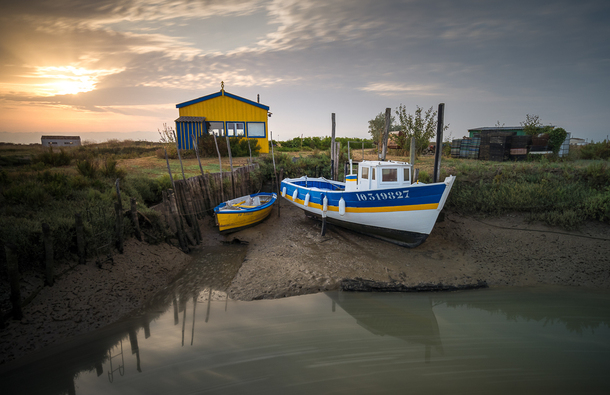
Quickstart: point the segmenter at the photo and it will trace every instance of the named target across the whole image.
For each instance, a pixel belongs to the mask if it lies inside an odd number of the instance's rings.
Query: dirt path
[[[283,200],[279,219],[275,208],[267,220],[255,227],[227,236],[219,236],[210,217],[202,221],[205,241],[199,251],[237,238],[248,243],[248,253],[238,273],[227,290],[231,298],[241,300],[276,298],[339,289],[342,280],[358,278],[413,287],[423,284],[466,285],[484,281],[490,286],[503,285],[519,286],[549,284],[610,288],[610,225],[599,223],[590,223],[575,232],[529,224],[519,215],[480,219],[448,213],[445,220],[437,224],[427,241],[416,249],[408,249],[330,225],[324,238],[320,234],[320,223],[305,217],[302,211]],[[166,244],[152,246],[131,240],[125,245],[125,254],[115,256],[115,264],[98,269],[93,262],[80,266],[58,280],[53,288],[44,288],[24,310],[25,318],[20,321],[9,320],[6,328],[0,331],[0,364],[19,358],[38,349],[114,322],[142,304],[174,279],[191,261],[191,257]]]

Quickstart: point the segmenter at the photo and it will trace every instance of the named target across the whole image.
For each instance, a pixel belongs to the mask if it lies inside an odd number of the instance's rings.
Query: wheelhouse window
[[[248,137],[257,138],[263,138],[266,136],[265,129],[265,123],[263,122],[248,122],[247,125],[247,133]]]
[[[383,168],[382,171],[382,182],[396,182],[398,181],[397,177],[398,171],[396,168]]]
[[[231,137],[234,137],[245,136],[245,130],[244,123],[242,122],[227,122],[227,135]]]
[[[408,183],[410,180],[410,172],[411,174],[410,168],[403,168],[403,179],[405,183]]]
[[[361,178],[364,179],[368,179],[369,175],[369,168],[367,167],[363,167],[362,169],[362,173]]]
[[[213,135],[211,134],[218,136],[224,136],[224,124],[225,123],[221,122],[211,121],[213,122],[206,122],[208,131],[208,134]]]

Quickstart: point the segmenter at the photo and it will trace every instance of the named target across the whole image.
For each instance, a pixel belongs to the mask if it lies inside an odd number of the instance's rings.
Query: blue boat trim
[[[261,192],[259,193],[248,195],[253,198],[259,196],[265,196],[272,197],[270,201],[262,205],[255,207],[250,208],[246,208],[238,210],[225,211],[222,213],[243,213],[259,211],[273,205],[277,198],[273,198],[274,193]],[[219,213],[220,209],[226,207],[226,202],[224,202],[214,208],[214,213]]]
[[[354,191],[344,192],[339,186],[327,182],[315,181],[307,181],[307,189],[305,186],[306,181],[293,182],[293,185],[282,182],[281,189],[286,188],[286,196],[292,197],[296,189],[297,191],[297,199],[304,200],[308,192],[310,196],[309,200],[310,204],[317,204],[322,205],[324,196],[328,197],[328,207],[338,207],[341,197],[345,200],[346,207],[361,208],[389,207],[404,206],[413,206],[439,203],[445,190],[446,185],[442,183],[434,185],[428,185],[424,188],[412,185],[403,187],[380,190],[358,192]],[[317,191],[309,188],[316,188],[321,190]],[[323,190],[321,189],[332,189],[333,190]]]

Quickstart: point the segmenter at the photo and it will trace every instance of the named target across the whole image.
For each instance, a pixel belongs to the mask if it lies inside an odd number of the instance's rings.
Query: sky
[[[340,137],[368,138],[368,121],[389,107],[394,111],[401,104],[412,114],[418,106],[427,109],[445,102],[445,139],[463,137],[471,127],[519,126],[528,114],[539,116],[543,124],[563,127],[575,137],[596,141],[607,139],[610,127],[610,3],[606,0],[587,1],[499,0],[132,0],[31,0],[0,3],[0,141],[38,143],[42,134],[80,135],[83,140],[103,141],[109,138],[158,140],[163,124],[173,126],[179,112],[174,105],[219,91],[222,80],[227,92],[255,101],[259,94],[261,103],[270,107],[269,129],[275,140],[287,140],[299,136],[330,136],[332,112],[336,114],[336,134]]]

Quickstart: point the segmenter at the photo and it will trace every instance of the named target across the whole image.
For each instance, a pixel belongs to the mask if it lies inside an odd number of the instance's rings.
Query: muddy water
[[[1,393],[6,394],[136,394],[255,393],[308,394],[331,393],[363,394],[378,393],[446,393],[555,394],[610,393],[610,384],[606,378],[610,356],[610,293],[574,288],[527,288],[493,289],[447,293],[387,294],[332,292],[274,300],[244,302],[229,300],[224,292],[245,254],[244,246],[225,246],[188,268],[183,277],[130,319],[3,368],[0,373]]]

